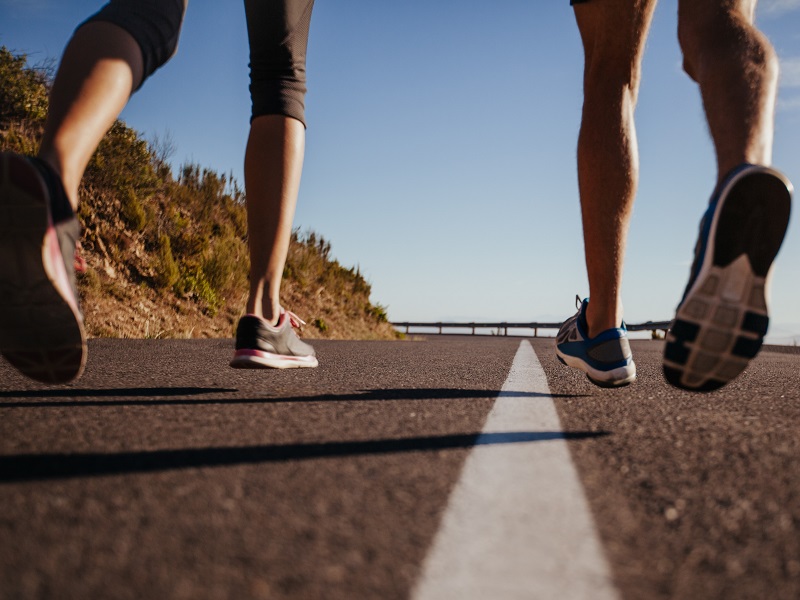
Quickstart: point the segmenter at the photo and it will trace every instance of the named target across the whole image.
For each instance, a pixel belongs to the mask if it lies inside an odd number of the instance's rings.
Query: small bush
[[[121,203],[122,207],[122,215],[127,224],[136,232],[142,231],[148,222],[147,214],[142,204],[137,197],[133,189],[128,188],[122,195]]]
[[[202,269],[198,268],[185,273],[178,286],[183,293],[193,295],[200,300],[206,305],[206,309],[210,316],[215,316],[220,307],[221,303],[219,297],[211,285]]]
[[[172,253],[170,238],[166,235],[162,234],[159,238],[158,259],[156,282],[157,286],[162,289],[173,288],[180,278],[180,271]]]
[[[212,287],[220,292],[224,292],[234,286],[242,284],[246,281],[248,266],[246,245],[240,240],[232,237],[224,237],[216,242],[202,265],[202,269]]]
[[[367,314],[377,321],[379,323],[388,322],[387,308],[386,307],[376,303],[377,304],[368,304],[367,309]]]
[[[26,67],[27,59],[26,55],[15,56],[3,45],[0,49],[0,98],[0,124],[13,119],[29,119],[33,121],[42,122],[46,117],[48,106],[48,79],[46,73]]]

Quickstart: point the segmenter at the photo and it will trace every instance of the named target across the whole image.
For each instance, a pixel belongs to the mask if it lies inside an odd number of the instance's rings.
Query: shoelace
[[[307,323],[294,313],[285,309],[281,308],[283,312],[288,318],[293,328],[299,329]]]
[[[74,269],[76,273],[85,273],[87,269],[87,264],[85,260],[81,255],[80,252],[82,248],[80,241],[76,241],[75,247],[74,262]]]

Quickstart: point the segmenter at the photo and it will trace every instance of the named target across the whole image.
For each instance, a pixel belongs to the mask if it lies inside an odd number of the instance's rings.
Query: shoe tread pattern
[[[21,156],[4,152],[0,157],[0,222],[5,224],[0,232],[0,353],[23,374],[36,380],[47,383],[64,383],[79,377],[86,365],[86,340],[81,319],[55,286],[44,264],[44,244],[50,228],[46,189],[32,166]]]
[[[780,247],[788,225],[792,192],[785,181],[768,170],[756,170],[746,174],[731,187],[720,209],[714,237],[709,240],[711,264],[700,270],[700,275],[687,291],[668,333],[664,356],[664,373],[667,380],[676,387],[697,391],[711,391],[721,387],[740,374],[760,350],[769,322],[766,294],[767,276]]]

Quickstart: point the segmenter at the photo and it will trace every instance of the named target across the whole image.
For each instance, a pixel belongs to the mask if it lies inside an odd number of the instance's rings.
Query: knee
[[[584,96],[589,97],[599,97],[604,105],[614,101],[614,97],[632,101],[635,105],[640,85],[644,44],[652,12],[642,8],[618,10],[613,3],[589,3],[581,5],[581,10],[576,9],[575,14],[584,49]]]
[[[586,53],[584,72],[584,94],[588,97],[599,97],[607,99],[614,97],[628,98],[635,105],[638,95],[641,78],[641,61],[627,52],[621,51],[612,45],[607,46],[597,45],[591,51]]]
[[[753,25],[752,20],[740,11],[733,9],[723,10],[709,14],[692,14],[689,10],[679,16],[678,36],[683,58],[683,69],[693,80],[698,81],[703,68],[707,65],[719,71],[720,65],[729,62],[744,67],[746,76],[763,80],[777,80],[779,67],[779,63],[776,53],[766,37]]]
[[[176,52],[181,28],[188,0],[112,0],[83,24],[95,21],[109,22],[120,27],[129,33],[140,47],[142,54],[144,71],[142,81],[167,62]]]

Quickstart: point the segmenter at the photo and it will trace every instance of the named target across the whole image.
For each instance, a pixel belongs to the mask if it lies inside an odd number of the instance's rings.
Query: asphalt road
[[[466,460],[507,377],[520,343],[520,338],[433,336],[405,342],[317,342],[320,368],[289,371],[239,371],[228,368],[230,340],[92,340],[86,375],[75,385],[49,388],[25,380],[0,361],[0,598],[151,598],[326,598],[410,598]],[[556,362],[551,340],[531,340],[544,372],[620,598],[800,598],[800,353],[764,351],[738,380],[720,391],[703,395],[672,390],[660,376],[660,342],[633,341],[640,380],[623,390],[602,390]]]

